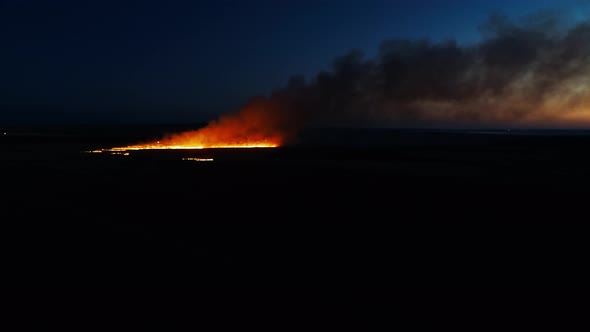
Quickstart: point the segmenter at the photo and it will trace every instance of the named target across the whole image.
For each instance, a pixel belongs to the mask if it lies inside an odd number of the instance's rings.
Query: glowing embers
[[[163,144],[155,143],[157,144],[135,145],[128,146],[122,147],[118,147],[106,149],[102,149],[103,152],[123,152],[128,151],[151,150],[183,150],[206,149],[221,149],[228,148],[226,149],[249,148],[275,148],[279,146],[278,144],[270,143],[258,143],[230,144],[208,145],[193,145],[189,144],[185,145],[167,144]]]
[[[182,158],[183,161],[187,161],[202,162],[212,162],[215,160],[212,158],[197,158],[189,157],[187,158]]]
[[[170,144],[161,144],[160,141],[152,144],[134,145],[101,149],[89,151],[84,151],[87,153],[107,153],[128,156],[130,151],[151,150],[189,150],[212,149],[242,149],[265,148],[273,148],[280,147],[278,143],[265,142],[249,143],[224,144],[216,145],[194,145],[188,144],[184,145]]]

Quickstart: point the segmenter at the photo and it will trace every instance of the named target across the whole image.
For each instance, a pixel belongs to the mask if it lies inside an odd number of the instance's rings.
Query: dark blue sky
[[[581,0],[458,0],[364,1],[329,0],[266,1],[246,0],[187,1],[181,0],[96,1],[42,0],[0,0],[0,122],[144,122],[201,121],[237,107],[253,95],[267,94],[294,74],[311,75],[330,66],[333,58],[355,48],[361,49],[369,56],[375,52],[382,40],[390,38],[428,38],[436,40],[455,38],[464,43],[475,42],[479,36],[479,27],[490,12],[501,11],[514,18],[545,9],[561,10],[568,19],[585,19],[590,12],[590,2]]]

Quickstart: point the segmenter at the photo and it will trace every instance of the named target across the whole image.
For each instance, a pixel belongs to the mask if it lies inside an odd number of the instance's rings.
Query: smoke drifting
[[[461,46],[456,41],[436,42],[425,40],[393,40],[384,42],[375,58],[365,59],[360,51],[353,51],[335,60],[331,70],[321,72],[309,83],[302,77],[292,77],[286,86],[275,91],[268,97],[258,97],[237,113],[225,116],[201,130],[172,137],[169,142],[189,142],[198,136],[198,140],[253,141],[271,140],[280,144],[294,137],[298,131],[306,127],[330,125],[400,127],[440,126],[473,127],[482,126],[541,127],[582,127],[590,125],[590,21],[564,28],[555,15],[541,15],[518,22],[513,22],[499,15],[492,15],[483,27],[483,38],[477,45]]]
[[[269,99],[280,100],[295,113],[293,123],[303,125],[328,124],[383,124],[387,126],[460,125],[567,126],[586,125],[590,123],[590,23],[586,22],[569,28],[562,28],[554,15],[537,15],[518,24],[495,14],[484,24],[484,39],[477,45],[461,46],[455,41],[435,43],[425,40],[394,40],[384,42],[375,59],[364,59],[360,52],[354,51],[335,60],[332,71],[322,72],[308,85],[300,78],[292,78],[286,87],[275,92]]]

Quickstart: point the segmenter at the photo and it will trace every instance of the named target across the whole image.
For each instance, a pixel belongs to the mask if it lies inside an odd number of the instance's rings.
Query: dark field
[[[103,154],[86,154],[82,151],[142,141],[180,127],[95,127],[11,128],[0,139],[0,173],[2,196],[2,258],[4,285],[39,286],[311,286],[342,287],[384,286],[399,287],[526,286],[561,287],[586,285],[590,276],[586,268],[589,250],[590,135],[583,132],[539,131],[479,133],[430,131],[331,130],[307,134],[299,145],[275,149],[172,151],[138,151],[126,156]],[[215,158],[213,162],[182,161],[182,157]]]

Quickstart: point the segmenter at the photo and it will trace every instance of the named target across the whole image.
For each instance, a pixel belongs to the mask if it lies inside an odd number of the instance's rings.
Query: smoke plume
[[[292,77],[286,86],[276,90],[268,97],[258,97],[237,113],[225,116],[201,131],[185,134],[184,141],[197,134],[204,136],[222,131],[231,136],[226,139],[236,141],[254,134],[254,141],[262,141],[265,135],[281,143],[293,138],[299,130],[307,127],[331,125],[400,127],[445,126],[584,127],[590,123],[590,21],[565,28],[554,15],[538,15],[516,23],[499,15],[492,15],[482,28],[482,39],[478,44],[464,46],[455,41],[433,42],[426,40],[392,40],[383,42],[377,55],[367,60],[360,51],[353,51],[336,59],[331,69],[320,73],[308,82],[301,76]]]

